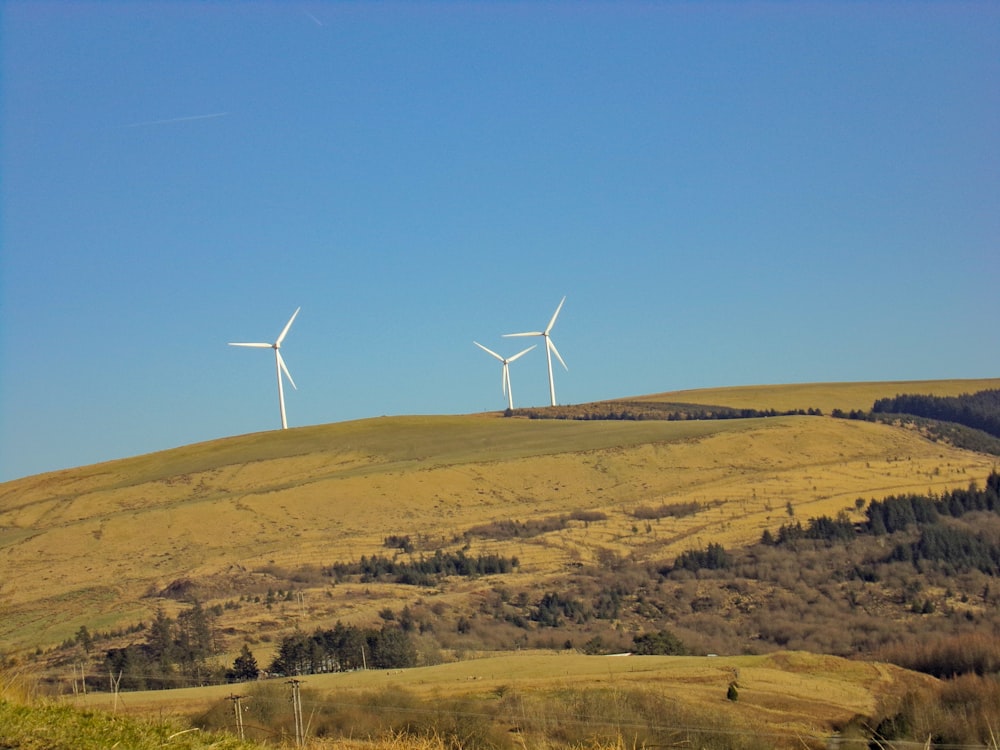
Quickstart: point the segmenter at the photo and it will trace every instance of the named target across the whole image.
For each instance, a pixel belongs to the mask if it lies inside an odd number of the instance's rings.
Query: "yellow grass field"
[[[438,701],[456,696],[487,700],[516,689],[518,695],[540,697],[585,687],[606,691],[648,690],[708,715],[724,716],[762,736],[773,735],[776,745],[795,745],[803,739],[818,740],[830,735],[830,726],[843,726],[854,717],[874,714],[879,705],[896,701],[909,689],[932,684],[934,679],[892,666],[796,652],[781,652],[764,656],[697,657],[683,656],[586,656],[575,653],[529,652],[486,656],[448,664],[403,670],[363,671],[301,677],[302,689],[310,691],[312,702],[352,703],[362,694],[398,688],[423,700]],[[121,695],[117,702],[109,693],[74,697],[73,705],[117,710],[126,714],[182,717],[203,711],[214,702],[222,702],[235,692],[253,696],[253,683],[166,691],[135,692]],[[740,695],[738,702],[726,701],[726,689],[733,680],[739,683]],[[600,716],[580,717],[581,722],[601,723]]]
[[[854,509],[854,500],[907,491],[943,490],[986,477],[997,459],[928,441],[915,432],[882,424],[817,417],[677,422],[578,421],[506,419],[493,415],[382,418],[241,436],[97,465],[29,477],[0,485],[1,648],[7,653],[60,643],[83,625],[96,631],[148,619],[160,602],[151,596],[179,578],[217,585],[220,600],[230,594],[228,582],[264,565],[324,565],[379,553],[387,536],[401,533],[433,544],[460,542],[462,533],[475,525],[505,519],[526,520],[586,510],[605,512],[607,521],[577,524],[536,538],[507,541],[471,540],[472,551],[518,556],[522,580],[541,580],[608,551],[654,560],[669,560],[679,552],[714,541],[729,547],[750,542],[783,522],[789,502],[800,519]],[[762,408],[853,407],[902,390],[954,394],[1000,385],[1000,380],[766,387],[663,394],[648,398]],[[308,592],[284,625],[367,618],[388,600],[401,605],[416,594],[391,587],[361,597],[348,586]],[[649,533],[638,533],[631,511],[638,507],[692,501],[704,504],[702,513],[658,521]],[[474,595],[475,583],[456,587],[456,596]]]
[[[754,542],[789,519],[857,512],[855,502],[903,492],[937,492],[982,480],[997,466],[997,458],[930,441],[916,430],[872,422],[805,416],[710,421],[600,421],[543,420],[482,415],[389,417],[247,435],[8,482],[0,486],[0,656],[22,658],[70,639],[82,625],[97,633],[149,621],[160,606],[173,617],[182,605],[159,595],[170,584],[196,584],[205,605],[228,603],[269,570],[307,570],[387,552],[384,542],[390,535],[407,535],[420,550],[455,549],[517,557],[521,565],[502,584],[540,593],[551,579],[612,554],[655,564],[715,541],[730,549]],[[865,714],[926,678],[891,667],[798,653],[713,657],[590,657],[572,653],[509,653],[393,672],[364,672],[306,677],[307,685],[328,696],[398,685],[425,697],[493,695],[510,687],[543,695],[560,689],[641,685],[753,725],[815,737],[858,714]],[[251,641],[262,667],[282,634],[334,624],[376,625],[382,609],[445,602],[451,612],[474,611],[498,582],[490,577],[451,580],[429,589],[395,584],[337,583],[316,574],[302,577],[295,600],[223,612],[219,621],[231,650]],[[755,409],[867,409],[876,398],[907,392],[953,395],[1000,386],[997,380],[747,387],[658,394],[645,399]],[[122,696],[126,709],[151,712],[204,710],[205,702],[221,699],[230,687]],[[557,530],[529,538],[495,539],[465,533],[489,522],[539,520],[593,510],[597,521],[570,521]],[[638,525],[636,509],[698,502],[699,512]],[[725,687],[738,673],[740,702],[725,701]]]

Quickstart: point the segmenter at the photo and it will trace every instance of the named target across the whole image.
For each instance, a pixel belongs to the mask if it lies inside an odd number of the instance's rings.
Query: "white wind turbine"
[[[513,410],[512,389],[510,383],[509,368],[509,364],[522,356],[536,347],[536,344],[508,358],[503,357],[491,350],[475,341],[473,343],[481,349],[491,355],[502,363],[502,393],[507,396],[509,409]]]
[[[282,372],[287,377],[293,388],[297,389],[280,353],[281,344],[288,332],[300,309],[300,307],[295,311],[274,343],[232,343],[228,345],[255,348],[272,348],[275,353],[281,424],[282,429],[287,429],[287,425],[282,376]]]
[[[551,354],[554,354],[562,365],[568,372],[568,368],[559,353],[550,337],[550,332],[553,327],[566,298],[565,295],[560,302],[547,327],[542,331],[529,332],[509,334],[504,334],[505,337],[517,337],[540,336],[544,338],[546,349],[551,405],[556,407],[556,400],[552,364]]]

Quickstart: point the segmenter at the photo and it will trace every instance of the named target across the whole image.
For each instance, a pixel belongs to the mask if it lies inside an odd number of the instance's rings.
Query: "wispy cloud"
[[[129,128],[150,126],[164,125],[191,121],[218,118],[228,116],[228,112],[213,113],[185,116],[166,119],[138,122],[128,124],[124,126]]]

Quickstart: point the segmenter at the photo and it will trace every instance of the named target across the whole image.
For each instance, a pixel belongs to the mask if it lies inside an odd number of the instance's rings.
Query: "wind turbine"
[[[235,346],[257,348],[270,348],[274,350],[275,354],[281,423],[282,429],[287,429],[287,425],[282,376],[282,372],[287,377],[293,388],[297,389],[280,353],[280,347],[298,313],[301,308],[299,306],[293,314],[274,343],[232,343],[228,345]]]
[[[550,392],[551,405],[556,407],[556,400],[551,355],[553,352],[559,361],[568,372],[568,369],[551,339],[550,334],[566,298],[565,295],[560,302],[547,327],[542,331],[529,332],[509,334],[504,334],[505,337],[518,337],[541,336],[545,342],[548,367],[548,373]]]
[[[509,364],[538,346],[534,345],[508,358],[504,358],[495,352],[480,344],[474,341],[473,343],[481,349],[491,355],[502,363],[502,392],[508,399],[509,410],[513,410],[512,389],[510,383],[509,368]]]

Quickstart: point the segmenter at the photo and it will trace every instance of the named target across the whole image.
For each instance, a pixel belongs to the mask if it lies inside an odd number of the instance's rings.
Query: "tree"
[[[151,661],[159,663],[163,669],[167,669],[175,660],[176,647],[174,641],[174,621],[166,615],[162,608],[157,611],[156,616],[149,628],[146,644],[147,653]]]
[[[123,681],[119,686],[127,690],[145,690],[151,687],[156,688],[169,687],[169,684],[165,684],[157,677],[153,675],[154,670],[143,648],[137,645],[130,645],[124,648],[114,648],[107,651],[105,658],[105,665],[108,671],[115,675],[123,675]]]
[[[75,636],[75,640],[83,649],[85,653],[89,654],[93,645],[93,639],[86,626],[82,625],[78,630]]]
[[[283,639],[277,654],[272,661],[268,671],[285,676],[296,676],[310,673],[309,647],[310,643],[309,637],[301,633],[296,633]]]
[[[248,645],[244,644],[239,656],[235,659],[232,669],[227,672],[227,679],[234,681],[245,681],[258,679],[259,673],[259,669],[255,658]]]
[[[380,669],[401,668],[415,666],[417,659],[416,650],[408,635],[398,628],[384,626],[380,631],[370,631],[367,639],[369,647],[372,653],[372,666]]]
[[[656,633],[647,633],[633,637],[634,653],[638,655],[686,655],[687,650],[681,641],[673,634],[667,630],[661,630]]]
[[[185,662],[194,663],[202,661],[212,653],[213,649],[211,627],[208,615],[196,599],[190,609],[180,613],[177,622],[177,644],[180,659]]]
[[[175,657],[185,672],[194,680],[201,680],[204,674],[207,659],[214,651],[211,625],[209,616],[196,599],[191,608],[180,613],[176,622]]]

